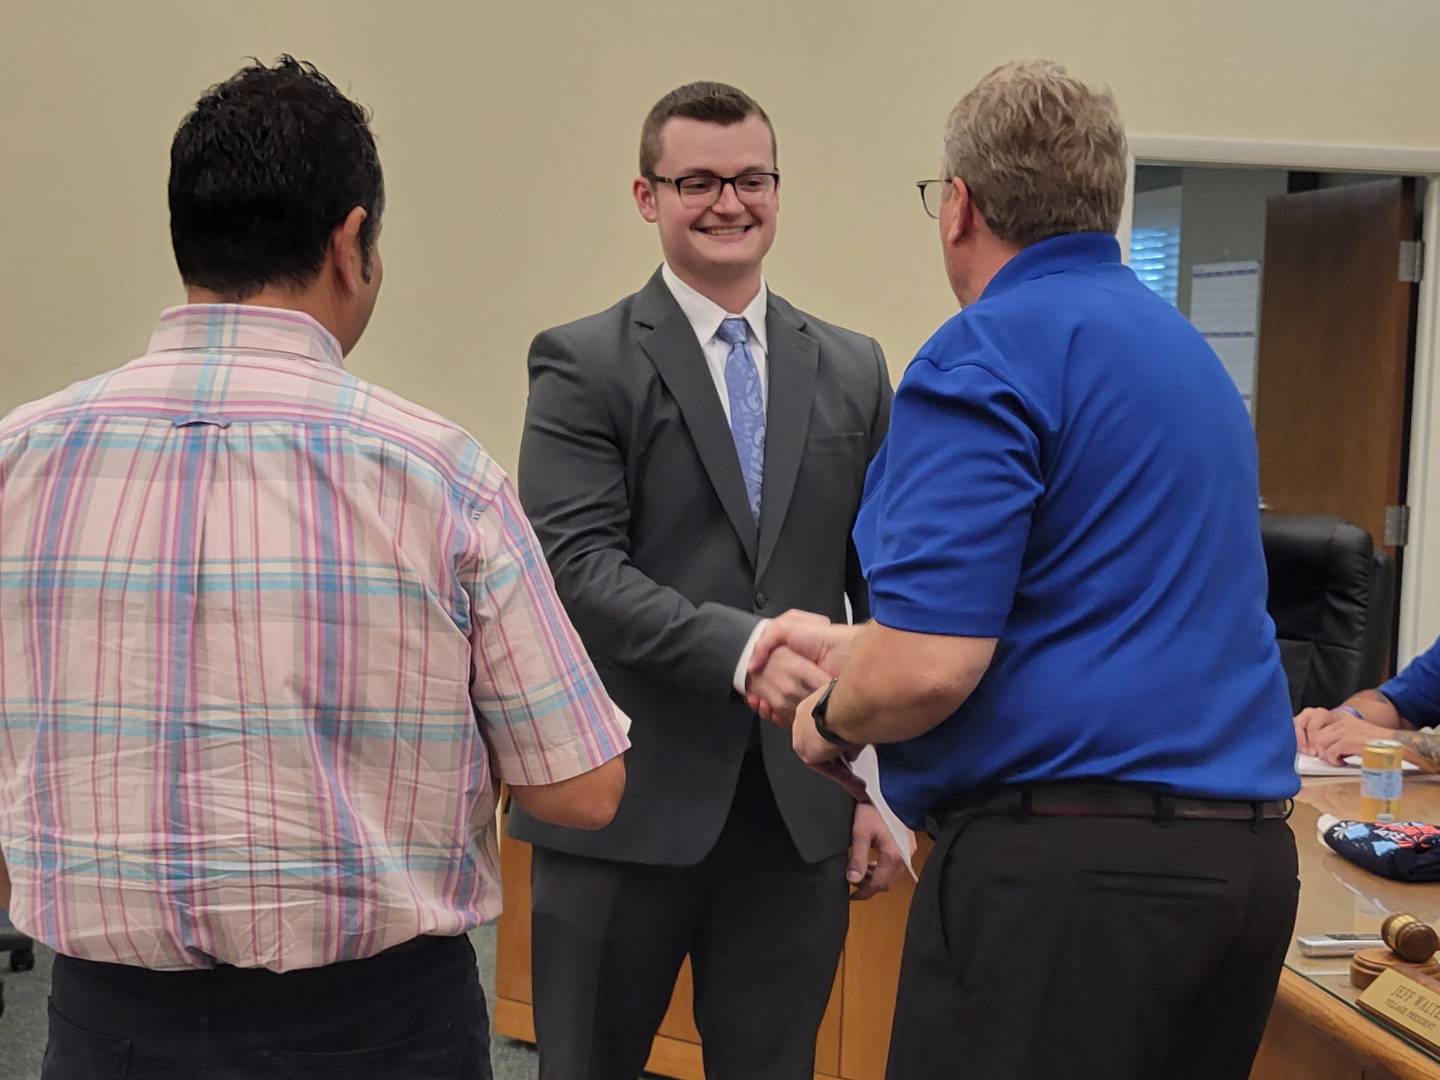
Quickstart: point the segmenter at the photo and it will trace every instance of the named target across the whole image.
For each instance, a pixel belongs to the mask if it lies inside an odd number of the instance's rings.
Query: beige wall
[[[658,261],[654,238],[628,202],[639,119],[669,86],[700,76],[733,80],[755,94],[776,118],[785,176],[781,235],[768,269],[772,284],[804,308],[879,336],[898,374],[910,352],[952,307],[911,181],[935,174],[940,126],[950,103],[992,64],[1016,55],[1052,54],[1086,76],[1113,84],[1133,132],[1433,147],[1439,138],[1434,111],[1415,104],[1440,99],[1440,8],[1430,0],[1264,0],[923,3],[916,0],[731,0],[718,4],[560,0],[551,4],[301,0],[220,4],[151,0],[122,4],[0,0],[0,242],[1,410],[118,362],[141,348],[154,313],[180,296],[168,250],[164,193],[168,140],[189,102],[252,53],[268,59],[284,50],[312,60],[373,110],[390,196],[382,245],[387,277],[376,318],[351,367],[464,422],[511,465],[524,401],[524,350],[536,329],[601,307],[638,286]]]

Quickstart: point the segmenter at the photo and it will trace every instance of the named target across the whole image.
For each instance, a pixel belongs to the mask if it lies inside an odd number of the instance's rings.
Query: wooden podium
[[[902,870],[889,892],[850,907],[850,926],[830,1001],[817,1039],[816,1080],[883,1080],[905,926],[914,884]],[[531,1001],[530,912],[530,846],[502,835],[502,868],[505,910],[498,924],[495,1027],[500,1034],[532,1043],[535,1037]],[[646,1071],[679,1080],[704,1080],[700,1038],[693,1021],[691,980],[688,960],[678,979],[672,999],[646,1066]],[[916,858],[917,872],[931,843],[922,835]]]

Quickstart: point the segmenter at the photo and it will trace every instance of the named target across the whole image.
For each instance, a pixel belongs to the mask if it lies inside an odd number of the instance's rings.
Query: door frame
[[[1440,246],[1440,149],[1312,143],[1138,134],[1130,137],[1130,158],[1125,205],[1117,234],[1127,258],[1133,211],[1133,188],[1136,163],[1365,173],[1424,177],[1427,181],[1422,213],[1424,252],[1418,299],[1408,472],[1404,503],[1410,507],[1410,528],[1400,586],[1397,661],[1402,666],[1440,637],[1440,429]]]

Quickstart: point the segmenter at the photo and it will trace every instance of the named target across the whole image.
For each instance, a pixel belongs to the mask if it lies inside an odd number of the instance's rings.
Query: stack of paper
[[[1316,757],[1297,753],[1295,763],[1296,772],[1301,776],[1358,776],[1361,771],[1361,757],[1353,755],[1344,759],[1345,763],[1340,765],[1332,765]],[[1419,771],[1416,765],[1407,760],[1402,762],[1402,769],[1408,772]]]

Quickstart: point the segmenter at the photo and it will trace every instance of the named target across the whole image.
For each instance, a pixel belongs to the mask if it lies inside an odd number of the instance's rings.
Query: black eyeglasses
[[[916,181],[924,211],[931,218],[938,219],[945,189],[950,181],[939,179]]]
[[[687,175],[673,178],[651,174],[648,178],[653,182],[670,184],[675,188],[682,201],[691,206],[710,206],[719,201],[726,185],[731,186],[741,203],[752,204],[764,201],[775,193],[781,176],[778,172],[748,172],[736,176],[724,177],[705,174]]]

